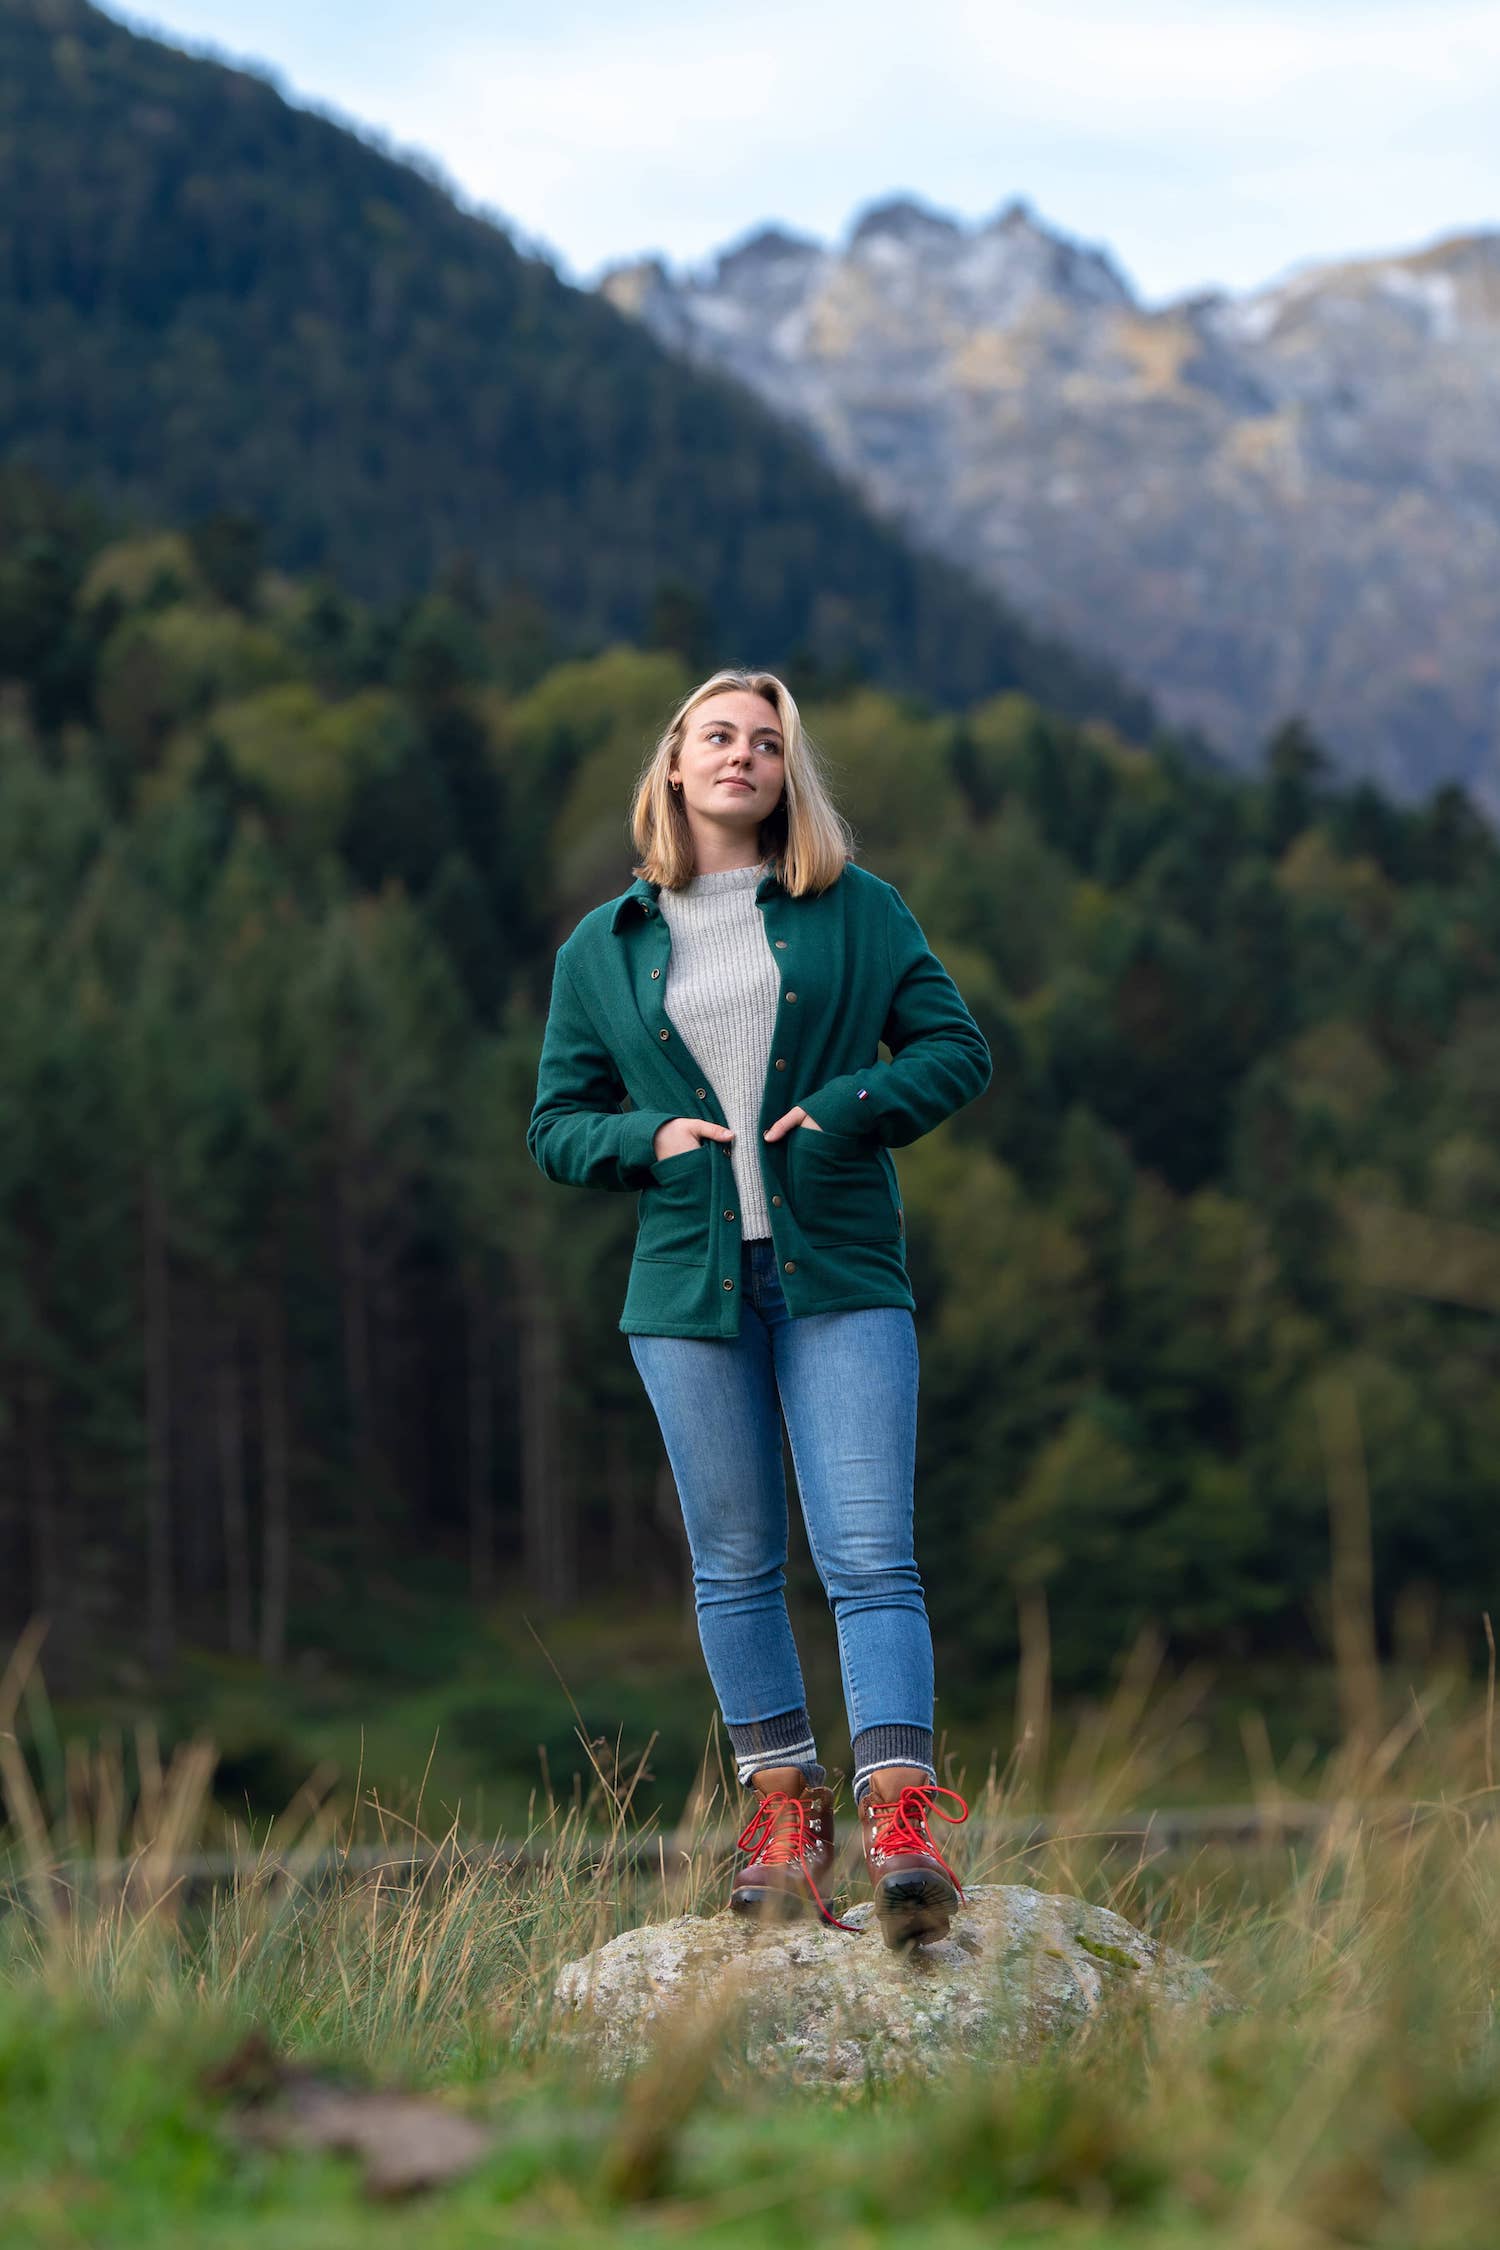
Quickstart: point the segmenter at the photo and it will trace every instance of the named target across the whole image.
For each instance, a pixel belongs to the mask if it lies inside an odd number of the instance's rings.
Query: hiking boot
[[[815,1786],[798,1795],[781,1791],[762,1792],[757,1810],[738,1839],[738,1846],[750,1854],[732,1886],[729,1903],[733,1912],[770,1919],[799,1918],[813,1907],[826,1924],[843,1929],[853,1928],[830,1913],[821,1896],[818,1883],[827,1880],[834,1861],[833,1793],[827,1786]]]
[[[883,1800],[869,1789],[860,1804],[861,1828],[874,1894],[875,1910],[886,1945],[895,1948],[946,1936],[953,1911],[964,1897],[956,1875],[936,1847],[926,1827],[931,1813],[957,1826],[967,1819],[969,1808],[959,1793],[933,1783],[904,1785],[895,1799]],[[932,1801],[939,1796],[952,1798],[961,1809],[951,1814]]]

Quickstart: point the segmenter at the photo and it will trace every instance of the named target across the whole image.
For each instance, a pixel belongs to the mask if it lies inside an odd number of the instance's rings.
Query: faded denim
[[[704,1657],[725,1724],[742,1727],[803,1709],[806,1689],[785,1603],[788,1515],[781,1431],[785,1416],[810,1552],[834,1615],[849,1733],[887,1725],[933,1728],[934,1675],[931,1633],[913,1547],[918,1351],[913,1314],[905,1307],[873,1307],[791,1318],[779,1284],[774,1242],[759,1238],[741,1245],[739,1334],[715,1339],[630,1333],[630,1350],[657,1417],[680,1499],[692,1560],[696,1616]]]

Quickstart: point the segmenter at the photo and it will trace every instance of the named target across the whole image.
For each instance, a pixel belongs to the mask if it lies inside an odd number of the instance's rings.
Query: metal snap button
[[[668,1040],[670,1034],[668,1029],[664,1028],[659,1031],[659,1039],[664,1042]]]
[[[771,1201],[773,1206],[780,1207],[782,1199],[779,1195],[773,1194]]]
[[[796,1272],[796,1263],[793,1259],[785,1261],[783,1270],[788,1273]]]
[[[695,1090],[697,1098],[702,1099],[706,1099],[706,1088],[699,1087]]]
[[[736,1214],[732,1209],[726,1209],[723,1213],[723,1218],[727,1221],[734,1221]]]
[[[774,940],[775,947],[778,949],[785,949],[787,941],[783,939]]]
[[[660,968],[653,968],[650,973],[653,980],[658,979],[661,973]]]
[[[776,1058],[774,1067],[778,1070],[784,1070],[787,1066],[784,1058]]]
[[[785,996],[788,1003],[795,1003],[798,997],[795,991],[787,992]]]
[[[734,1282],[728,1278],[723,1279],[723,1287],[725,1291],[732,1291],[734,1287]]]

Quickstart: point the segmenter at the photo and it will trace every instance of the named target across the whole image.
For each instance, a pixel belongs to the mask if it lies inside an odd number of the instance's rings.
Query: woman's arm
[[[608,1189],[639,1189],[649,1180],[656,1131],[677,1113],[620,1110],[625,1089],[607,1046],[579,998],[561,949],[555,960],[552,990],[538,1070],[538,1089],[527,1132],[527,1148],[546,1177],[556,1182]]]
[[[889,1146],[903,1146],[919,1138],[985,1089],[993,1072],[988,1045],[946,970],[931,950],[918,922],[893,885],[890,889],[886,930],[892,997],[880,1037],[891,1051],[891,1061],[876,1060],[863,1070],[828,1081],[802,1102],[803,1110],[819,1124],[835,1132],[869,1133]]]

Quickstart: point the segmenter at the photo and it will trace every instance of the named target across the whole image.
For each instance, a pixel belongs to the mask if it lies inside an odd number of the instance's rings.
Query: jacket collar
[[[641,876],[614,903],[609,925],[612,934],[618,933],[626,923],[653,915],[658,911],[657,903],[661,886]],[[755,895],[757,904],[763,899],[781,892],[782,886],[774,871],[768,870],[757,886]]]

